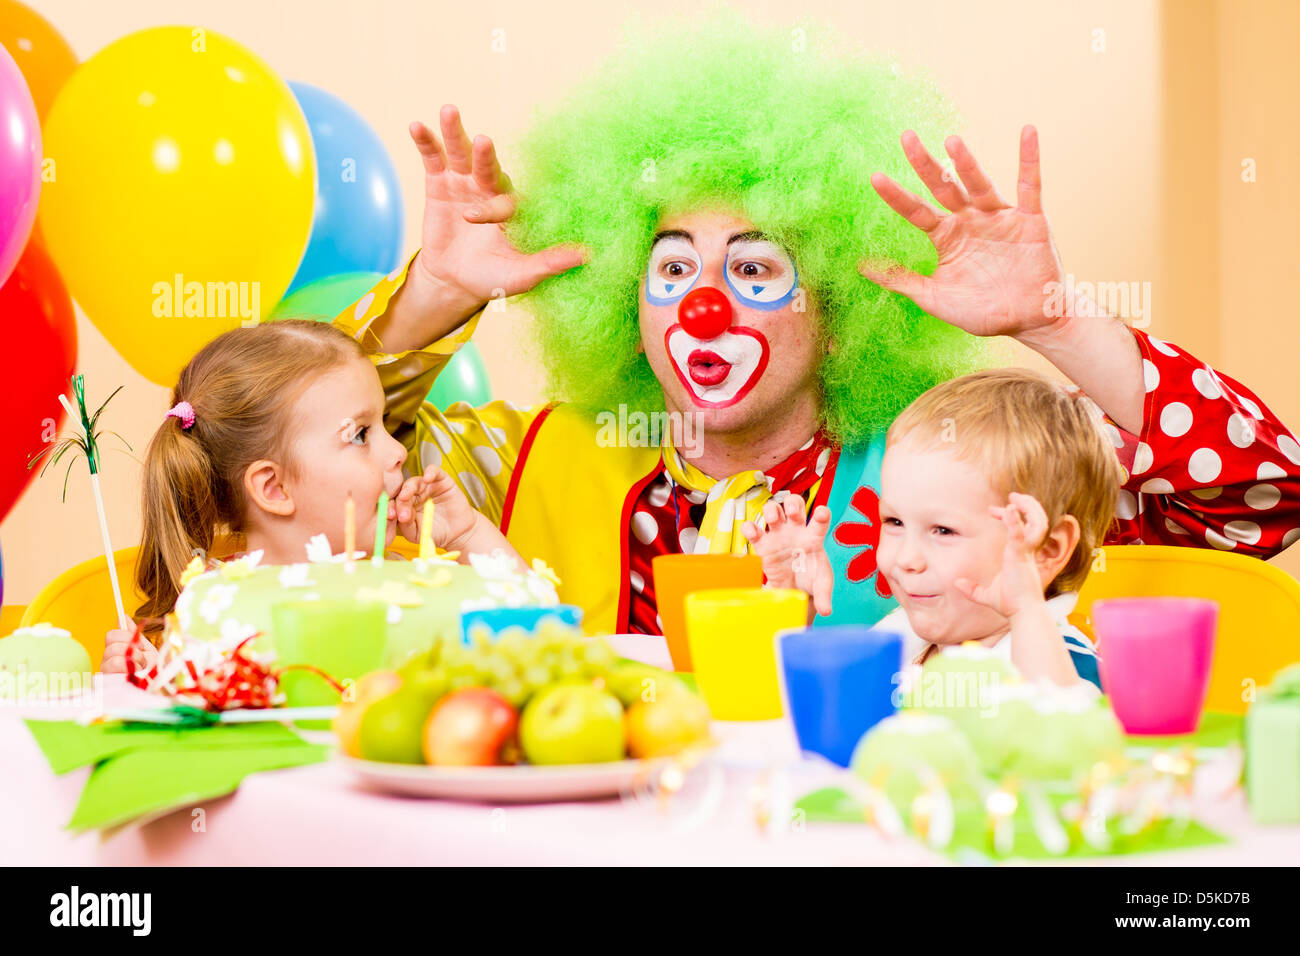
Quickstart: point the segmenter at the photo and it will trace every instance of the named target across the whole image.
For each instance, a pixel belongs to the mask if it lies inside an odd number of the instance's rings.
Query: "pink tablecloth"
[[[712,766],[696,770],[685,790],[664,809],[652,802],[613,800],[545,805],[497,807],[387,796],[363,789],[337,762],[251,775],[235,794],[140,826],[129,827],[103,838],[97,833],[73,835],[64,830],[88,772],[85,768],[55,778],[20,717],[55,719],[71,715],[54,707],[20,708],[0,706],[0,762],[7,780],[0,792],[0,863],[93,865],[458,864],[710,864],[714,865],[933,864],[944,860],[909,839],[888,840],[861,825],[801,824],[788,810],[798,796],[834,779],[834,771],[823,763],[799,759],[790,728],[784,721],[714,725],[722,743]],[[1108,859],[1115,865],[1244,865],[1293,864],[1300,856],[1300,826],[1260,827],[1251,824],[1241,790],[1232,789],[1233,763],[1224,760],[1201,766],[1197,786],[1198,818],[1234,840],[1225,846]],[[140,696],[115,677],[104,682],[104,699],[111,706],[137,705]],[[760,808],[772,822],[760,829]]]

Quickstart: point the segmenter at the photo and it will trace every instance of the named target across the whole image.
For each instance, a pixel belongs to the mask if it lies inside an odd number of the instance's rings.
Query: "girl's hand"
[[[873,174],[872,185],[885,202],[908,222],[927,233],[938,254],[938,266],[929,277],[884,261],[864,261],[858,268],[863,275],[884,288],[907,296],[927,313],[977,336],[1018,335],[1065,322],[1065,316],[1049,306],[1049,283],[1064,283],[1062,266],[1042,210],[1038,138],[1034,126],[1025,126],[1021,133],[1017,204],[1013,207],[1004,201],[959,136],[951,136],[944,145],[955,166],[956,178],[944,170],[910,129],[902,137],[903,152],[934,198],[950,213],[945,215],[882,173]]]
[[[422,248],[411,270],[440,293],[440,301],[458,304],[464,318],[478,310],[495,295],[513,296],[530,290],[542,280],[584,263],[585,251],[576,245],[559,245],[531,254],[520,253],[506,238],[503,225],[515,214],[516,200],[510,178],[501,170],[491,138],[479,135],[471,142],[463,127],[458,108],[448,104],[440,111],[441,142],[425,124],[413,121],[408,131],[422,158],[425,174],[425,197],[422,228]]]
[[[128,674],[127,661],[132,631],[114,629],[106,633],[105,648],[101,664],[101,672],[107,674],[119,673]],[[148,668],[157,660],[157,650],[146,640],[130,652],[132,661],[131,672]]]
[[[460,542],[464,540],[474,531],[477,520],[482,516],[470,504],[464,493],[446,472],[431,464],[422,475],[409,478],[404,482],[395,500],[396,518],[399,533],[414,544],[419,542],[424,501],[434,501],[434,513],[432,537],[435,544],[445,550],[458,550]]]
[[[1003,552],[1002,568],[989,584],[982,586],[966,578],[954,580],[954,586],[969,599],[989,607],[1010,619],[1021,611],[1042,603],[1044,591],[1036,560],[1036,553],[1047,535],[1048,521],[1042,505],[1033,496],[1012,492],[1007,505],[990,507],[990,514],[1002,521],[1006,529],[1006,541]]]
[[[763,508],[764,529],[760,529],[754,521],[742,523],[741,532],[753,549],[762,559],[764,573],[770,586],[803,589],[813,597],[812,605],[816,613],[824,616],[830,614],[833,585],[833,575],[823,542],[830,525],[830,511],[824,506],[819,506],[813,513],[811,521],[806,523],[804,501],[800,495],[790,494],[782,502],[768,501]]]

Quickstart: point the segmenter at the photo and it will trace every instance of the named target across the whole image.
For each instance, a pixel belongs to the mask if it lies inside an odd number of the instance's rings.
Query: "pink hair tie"
[[[189,402],[181,401],[168,411],[165,417],[175,417],[181,420],[182,428],[187,430],[193,426],[195,420],[195,416],[193,408]]]

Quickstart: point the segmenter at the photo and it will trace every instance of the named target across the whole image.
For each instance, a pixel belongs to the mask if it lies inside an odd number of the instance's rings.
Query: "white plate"
[[[376,762],[338,755],[342,765],[355,774],[370,788],[408,796],[494,803],[546,802],[632,796],[652,785],[656,774],[668,760],[628,760],[606,763],[556,766],[444,767]]]

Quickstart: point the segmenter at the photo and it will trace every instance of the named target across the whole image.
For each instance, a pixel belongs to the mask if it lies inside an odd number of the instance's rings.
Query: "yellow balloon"
[[[63,87],[44,123],[46,172],[38,218],[49,251],[74,298],[118,352],[148,380],[170,387],[193,354],[216,335],[242,324],[255,324],[277,304],[294,275],[310,235],[315,187],[315,159],[308,125],[289,87],[259,57],[227,37],[199,28],[160,26],[120,38],[80,66]]]

